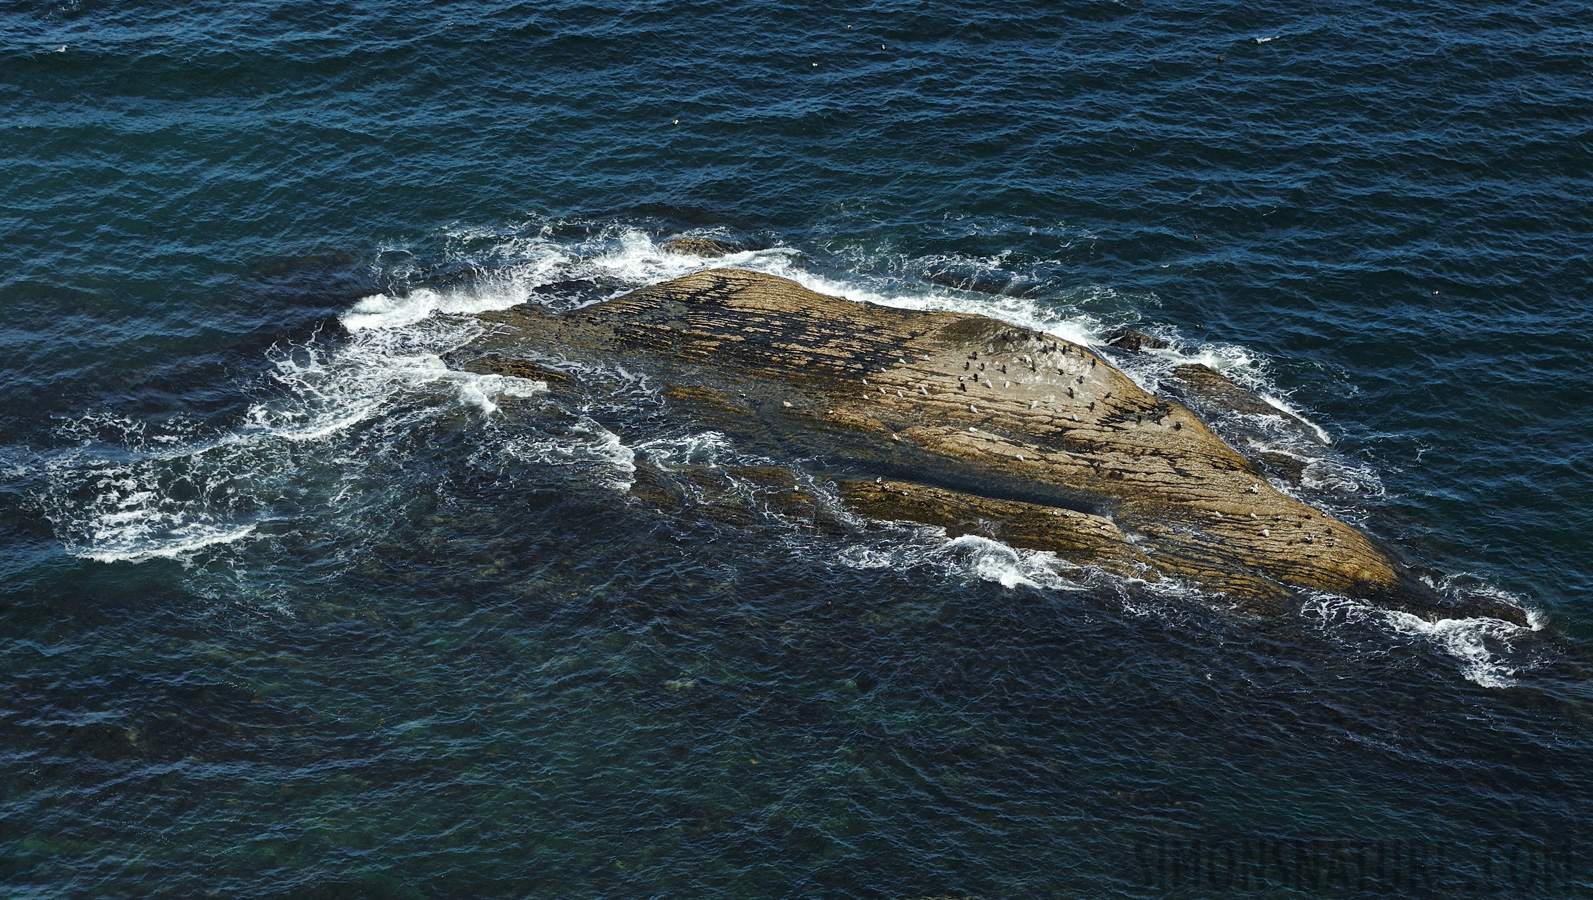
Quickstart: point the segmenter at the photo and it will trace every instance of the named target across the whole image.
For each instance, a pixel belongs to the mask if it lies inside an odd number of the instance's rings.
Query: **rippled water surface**
[[[1585,896],[1593,887],[1584,841],[1593,807],[1593,486],[1586,336],[1593,327],[1593,22],[1582,4],[1076,2],[1072,4],[498,3],[79,3],[0,8],[0,884],[8,896],[477,897]],[[1122,581],[992,541],[852,518],[820,492],[843,528],[816,528],[734,473],[762,459],[673,409],[657,385],[623,369],[567,368],[573,390],[451,371],[443,360],[480,330],[468,314],[530,301],[570,309],[710,265],[662,248],[679,235],[722,238],[747,249],[724,260],[863,302],[983,312],[1095,345],[1128,327],[1171,341],[1170,351],[1116,360],[1146,386],[1176,363],[1201,360],[1323,429],[1300,494],[1393,543],[1445,592],[1499,595],[1532,611],[1533,630],[1484,619],[1428,622],[1323,595],[1280,620],[1253,620],[1198,592]],[[664,504],[631,490],[640,477],[668,486]]]

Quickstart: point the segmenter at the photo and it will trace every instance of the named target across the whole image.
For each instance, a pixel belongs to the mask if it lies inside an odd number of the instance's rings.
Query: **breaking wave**
[[[1309,599],[1301,613],[1325,629],[1343,634],[1348,630],[1368,628],[1404,643],[1429,646],[1454,660],[1463,678],[1488,689],[1510,687],[1535,666],[1531,636],[1544,628],[1534,611],[1520,598],[1487,585],[1466,586],[1464,592],[1482,593],[1528,611],[1528,625],[1524,627],[1495,618],[1477,617],[1427,619],[1404,611],[1385,609],[1337,595],[1321,594]],[[1433,586],[1444,594],[1462,593],[1453,579]]]

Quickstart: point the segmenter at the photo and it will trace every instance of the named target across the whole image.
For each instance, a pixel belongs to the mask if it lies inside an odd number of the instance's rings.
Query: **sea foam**
[[[341,317],[347,336],[273,346],[256,398],[233,428],[214,431],[85,415],[63,431],[76,444],[50,458],[45,505],[68,552],[103,563],[177,559],[261,538],[315,505],[336,505],[355,495],[363,460],[390,452],[406,435],[452,417],[487,423],[501,418],[506,400],[521,404],[516,426],[480,429],[481,456],[568,472],[572,478],[623,491],[632,485],[639,456],[661,466],[752,463],[718,432],[625,437],[612,426],[663,400],[646,378],[626,370],[548,356],[540,361],[582,386],[574,400],[553,395],[542,381],[452,369],[444,357],[483,333],[473,314],[531,301],[572,308],[714,266],[733,266],[785,277],[821,293],[894,308],[976,313],[1099,347],[1109,320],[1054,296],[980,293],[914,279],[815,268],[799,251],[776,246],[707,259],[671,252],[641,228],[612,226],[564,239],[545,228],[529,235],[462,234],[458,240],[475,248],[458,263],[478,274],[451,285],[428,284],[418,273],[395,269],[390,289],[359,300]],[[1148,585],[977,535],[949,537],[940,529],[904,525],[832,551],[840,565],[855,568],[929,568],[950,576],[1028,589],[1069,591],[1112,586],[1132,609],[1138,596],[1157,607],[1190,602],[1192,589],[1172,583]],[[1319,439],[1294,447],[1284,427],[1268,450],[1303,454],[1306,488],[1348,496],[1380,490],[1375,474],[1326,450],[1332,438],[1272,386],[1266,360],[1239,346],[1181,342],[1176,332],[1159,329],[1174,347],[1123,360],[1128,375],[1150,389],[1173,365],[1202,362],[1260,395],[1283,414],[1308,422]],[[1465,677],[1490,688],[1512,684],[1519,672],[1501,654],[1520,630],[1495,620],[1425,620],[1341,600],[1357,619],[1380,621],[1388,632],[1432,643],[1459,661]],[[973,262],[971,268],[1009,285],[1025,280],[1001,258]],[[809,481],[807,487],[845,519],[839,501]]]

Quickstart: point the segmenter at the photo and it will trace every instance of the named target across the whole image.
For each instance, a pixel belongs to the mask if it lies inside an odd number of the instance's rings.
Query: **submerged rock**
[[[533,303],[481,315],[492,327],[455,360],[467,370],[505,374],[545,371],[533,361],[552,355],[643,370],[698,421],[775,460],[801,458],[816,477],[830,482],[853,510],[869,517],[939,525],[953,535],[975,533],[1146,580],[1175,579],[1227,596],[1252,613],[1275,613],[1296,609],[1302,592],[1327,591],[1431,616],[1484,614],[1524,622],[1523,613],[1504,604],[1464,609],[1451,608],[1372,540],[1351,526],[1271,487],[1258,465],[1228,446],[1183,404],[1147,393],[1095,354],[1063,339],[976,315],[898,310],[821,295],[783,278],[721,268],[701,272],[561,315]]]
[[[1314,462],[1326,459],[1327,438],[1320,429],[1291,412],[1267,400],[1203,364],[1183,364],[1160,378],[1159,390],[1184,404],[1217,430],[1229,442],[1271,474],[1297,486],[1303,483],[1307,468]]]
[[[1212,417],[1229,413],[1276,417],[1286,424],[1289,428],[1312,441],[1322,443],[1321,437],[1314,427],[1297,416],[1273,404],[1204,364],[1185,364],[1174,368],[1170,374],[1162,379],[1162,389],[1204,415]]]

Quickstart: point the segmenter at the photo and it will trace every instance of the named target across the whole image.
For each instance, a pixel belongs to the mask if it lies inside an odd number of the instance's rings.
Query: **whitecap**
[[[995,582],[1009,589],[1021,586],[1039,589],[1083,589],[1057,574],[1055,568],[1057,561],[1055,554],[1043,551],[1021,550],[996,540],[976,535],[963,535],[948,541],[934,552],[955,568],[981,580]]]
[[[477,285],[467,289],[439,290],[421,287],[397,296],[381,293],[368,296],[357,302],[340,320],[344,327],[353,332],[413,325],[438,312],[450,314],[474,314],[517,306],[529,298],[529,285],[516,279]]]
[[[933,290],[927,287],[912,289],[878,286],[870,287],[797,268],[787,259],[780,265],[747,266],[767,273],[789,278],[815,292],[863,303],[908,310],[954,312],[983,315],[1020,327],[1049,334],[1080,345],[1101,344],[1102,323],[1090,315],[1069,315],[1034,298]]]
[[[238,526],[214,526],[197,523],[186,524],[162,533],[140,517],[128,517],[118,521],[109,517],[102,521],[103,530],[92,535],[90,543],[82,546],[68,546],[68,550],[77,556],[99,562],[129,562],[136,563],[158,558],[176,559],[211,546],[236,542],[252,535],[257,528],[253,524]]]
[[[1395,632],[1424,638],[1441,649],[1459,662],[1463,676],[1482,687],[1501,688],[1516,685],[1518,672],[1498,650],[1529,630],[1508,622],[1491,618],[1448,618],[1431,621],[1401,611],[1384,611],[1388,621]]]
[[[902,570],[924,566],[932,567],[954,577],[998,583],[1008,589],[1026,587],[1035,589],[1073,591],[1086,590],[1084,586],[1063,576],[1062,571],[1082,570],[1061,560],[1052,552],[1015,548],[1003,542],[978,535],[963,535],[949,539],[942,528],[897,522],[895,540],[856,544],[842,548],[836,554],[836,561],[849,568]]]
[[[1515,642],[1542,627],[1534,613],[1528,608],[1528,627],[1489,617],[1440,618],[1432,621],[1409,612],[1392,610],[1336,594],[1319,593],[1310,596],[1302,607],[1302,615],[1317,619],[1324,628],[1341,628],[1349,626],[1369,626],[1391,635],[1423,641],[1437,648],[1458,662],[1462,676],[1483,687],[1500,688],[1515,685],[1521,670],[1511,657]],[[1507,599],[1522,609],[1519,599],[1495,588],[1480,586],[1466,589],[1490,597]],[[1452,578],[1434,588],[1446,593],[1455,591]]]

